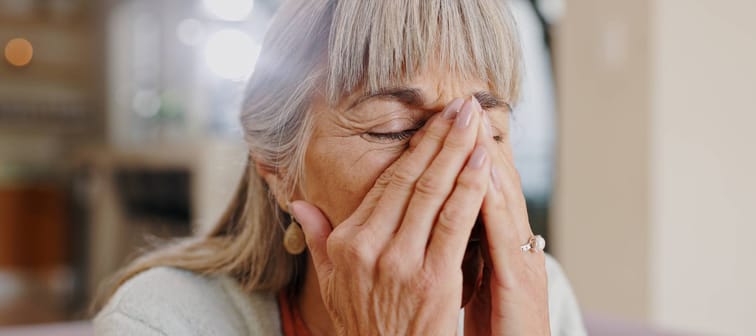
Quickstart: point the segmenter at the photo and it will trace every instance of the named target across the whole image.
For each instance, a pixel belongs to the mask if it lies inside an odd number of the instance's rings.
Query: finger
[[[512,176],[514,178],[508,179],[502,179],[498,182],[501,184],[508,184],[506,188],[501,188],[505,192],[514,192],[506,196],[516,200],[520,196],[522,196],[521,179],[514,164],[514,160],[511,143],[509,137],[505,137],[505,141],[501,143],[494,141],[489,141],[485,144],[495,149],[492,153],[492,162],[497,169],[498,175],[495,172],[495,177]],[[483,113],[483,121],[490,133],[490,138],[493,139],[490,114],[492,112],[487,111]]]
[[[520,179],[510,155],[511,151],[508,147],[503,150],[493,139],[487,138],[484,145],[492,151],[491,186],[488,190],[483,202],[482,215],[490,252],[494,263],[500,265],[506,261],[506,257],[515,253],[522,253],[518,247],[527,242],[532,233],[529,223],[526,204],[520,183]],[[490,123],[485,116],[484,123]]]
[[[351,217],[355,217],[355,222],[361,224],[365,222],[367,216],[372,212],[375,205],[380,198],[393,176],[393,173],[397,166],[401,165],[403,160],[406,160],[409,155],[417,148],[428,128],[423,127],[416,132],[412,137],[409,142],[407,150],[403,151],[399,158],[386,168],[376,180],[373,186],[368,192],[353,216]],[[435,115],[427,122],[428,126],[439,115]],[[360,211],[365,216],[359,216]],[[456,107],[452,105],[451,109],[455,109]]]
[[[329,221],[318,208],[304,201],[297,200],[289,203],[289,210],[301,226],[305,236],[307,245],[314,264],[315,269],[321,284],[325,284],[325,279],[332,273],[333,265],[327,253],[327,240],[332,231],[332,227]]]
[[[390,165],[382,172],[364,197],[355,211],[350,215],[348,220],[341,224],[343,226],[360,226],[364,224],[370,216],[385,190],[386,187],[391,180],[395,169],[399,165],[405,160],[408,155],[408,151],[406,151],[401,154],[399,158]]]
[[[397,235],[397,243],[406,247],[408,253],[416,253],[423,255],[427,247],[430,235],[439,213],[452,192],[459,176],[474,149],[480,126],[481,117],[480,110],[474,97],[470,97],[466,102],[444,142],[443,147],[426,171],[422,175],[416,185],[400,228]]]
[[[392,176],[374,210],[370,220],[366,223],[375,239],[386,242],[392,237],[403,217],[417,180],[430,164],[441,148],[448,132],[451,127],[453,120],[463,103],[463,99],[455,99],[445,109],[442,117],[433,119],[415,148],[409,152],[405,159],[394,168]]]
[[[426,254],[426,264],[437,269],[447,267],[458,270],[462,262],[474,226],[490,183],[490,168],[491,162],[488,150],[484,145],[478,144],[456,180],[453,191],[444,204],[438,215],[438,219],[433,227]],[[480,127],[478,132],[482,134]]]
[[[410,152],[414,150],[422,140],[427,132],[428,127],[422,127],[414,134],[410,140],[408,150]],[[439,118],[439,114],[436,114],[427,120],[426,124],[429,125],[434,122],[435,119]],[[457,111],[461,108],[461,104],[457,109],[456,104],[453,108],[452,106],[451,109],[456,109]],[[447,107],[441,115],[443,116],[450,107]]]

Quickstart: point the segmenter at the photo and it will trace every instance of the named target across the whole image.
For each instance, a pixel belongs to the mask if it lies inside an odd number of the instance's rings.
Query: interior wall
[[[756,2],[749,0],[660,0],[654,2],[655,22],[654,47],[655,53],[653,126],[653,234],[654,240],[653,319],[663,325],[715,334],[740,335],[752,334],[752,320],[756,315],[756,246],[752,241],[756,234],[756,216],[753,211],[756,201],[756,132],[752,129],[756,123],[756,48]]]
[[[559,155],[552,227],[555,254],[563,262],[585,312],[651,322],[668,329],[707,334],[746,335],[752,330],[751,321],[756,314],[756,246],[750,240],[756,236],[756,216],[752,210],[756,202],[756,131],[756,108],[753,101],[756,94],[756,2],[748,0],[703,1],[667,0],[645,1],[627,0],[567,0],[566,17],[557,29],[557,69],[560,115]]]
[[[559,126],[557,174],[555,187],[553,221],[550,229],[553,234],[553,251],[564,265],[580,301],[586,311],[645,320],[648,312],[648,232],[649,212],[648,195],[649,119],[650,97],[649,93],[650,65],[647,18],[648,8],[646,1],[628,0],[573,0],[566,2],[566,16],[557,29],[556,42],[556,63],[559,99]]]

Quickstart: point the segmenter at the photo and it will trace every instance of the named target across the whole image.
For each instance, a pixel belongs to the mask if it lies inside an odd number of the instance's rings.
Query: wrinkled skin
[[[508,109],[489,93],[483,82],[459,81],[431,72],[405,85],[415,91],[367,99],[353,106],[358,97],[349,97],[335,108],[328,107],[320,96],[314,99],[311,113],[315,113],[313,135],[307,148],[304,181],[295,195],[275,194],[284,208],[288,199],[296,200],[289,205],[290,212],[297,218],[306,234],[310,264],[297,304],[308,327],[314,335],[456,335],[460,306],[465,308],[465,335],[549,335],[545,257],[541,252],[523,252],[518,248],[532,236],[518,175],[513,164],[508,135]],[[277,175],[258,167],[270,185],[276,185]],[[472,234],[477,219],[483,225]]]

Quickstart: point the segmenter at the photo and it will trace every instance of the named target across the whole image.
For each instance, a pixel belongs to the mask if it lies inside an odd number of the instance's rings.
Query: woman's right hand
[[[382,174],[351,216],[334,228],[318,208],[304,201],[293,201],[289,208],[302,226],[318,278],[322,298],[336,331],[341,335],[456,335],[462,296],[463,278],[461,266],[470,235],[490,183],[490,157],[478,139],[483,132],[480,105],[471,97],[466,100],[458,99],[449,104],[440,117],[434,117],[412,141],[408,150]]]

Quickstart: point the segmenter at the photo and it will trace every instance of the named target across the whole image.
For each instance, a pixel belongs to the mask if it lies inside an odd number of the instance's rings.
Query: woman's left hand
[[[488,188],[481,211],[485,232],[480,249],[484,260],[482,278],[470,301],[465,307],[465,335],[550,335],[547,284],[544,253],[540,251],[522,251],[520,246],[527,243],[533,234],[530,227],[525,200],[520,183],[520,178],[514,166],[510,145],[497,144],[490,133],[490,121],[485,111],[484,119],[488,124],[489,135],[484,142],[492,158],[492,187]]]

